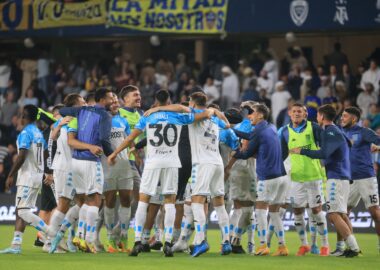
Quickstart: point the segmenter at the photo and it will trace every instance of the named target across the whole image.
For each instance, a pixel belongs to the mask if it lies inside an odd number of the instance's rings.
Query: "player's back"
[[[192,159],[192,163],[195,164],[207,163],[209,164],[224,165],[220,154],[219,147],[219,128],[225,128],[225,123],[216,117],[212,117],[211,119],[207,119],[202,121],[193,123],[189,127],[189,134],[191,146]],[[202,110],[195,110],[195,112],[202,112]]]
[[[146,155],[145,168],[149,169],[158,168],[178,168],[182,166],[178,155],[178,144],[181,131],[181,125],[192,123],[194,118],[192,114],[183,114],[171,112],[156,112],[147,117],[142,117],[139,122],[135,127],[140,130],[146,130],[147,142],[147,150]]]
[[[52,169],[57,170],[70,170],[71,166],[72,152],[70,147],[68,144],[68,125],[63,125],[60,130],[60,134],[57,140],[57,147],[55,155],[52,164]],[[54,128],[57,128],[59,124],[62,120],[63,118],[59,119],[54,125]]]
[[[32,187],[39,188],[41,185],[42,177],[44,170],[44,150],[48,147],[43,137],[42,133],[35,124],[28,124],[22,131],[18,137],[17,144],[18,150],[23,149],[27,149],[28,151],[25,161],[21,167],[19,171],[17,181],[17,185],[31,186]]]

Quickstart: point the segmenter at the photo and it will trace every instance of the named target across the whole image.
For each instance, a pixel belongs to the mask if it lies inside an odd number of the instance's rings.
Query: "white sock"
[[[104,209],[104,217],[108,240],[114,240],[113,237],[113,231],[115,224],[114,225],[115,219],[115,209],[113,208],[109,208],[105,206]]]
[[[234,236],[234,233],[235,229],[237,226],[242,213],[242,209],[240,208],[238,209],[234,209],[232,214],[230,218],[230,234],[231,240]]]
[[[191,235],[192,230],[191,229],[194,219],[192,210],[190,205],[185,204],[184,207],[184,215],[182,220],[181,229],[180,240],[182,241],[186,241],[186,243],[189,239],[189,237],[187,236]]]
[[[104,207],[100,209],[99,208],[98,218],[97,216],[96,223],[96,230],[95,239],[99,244],[100,240],[100,232],[102,227],[104,223]]]
[[[218,218],[218,222],[222,235],[222,243],[226,242],[224,241],[229,241],[229,235],[230,237],[229,228],[229,219],[228,214],[226,210],[224,205],[221,206],[215,207],[214,208],[215,210]]]
[[[141,244],[148,244],[150,239],[150,232],[152,232],[148,229],[143,229],[142,238],[141,242],[143,243]]]
[[[76,236],[82,239],[85,239],[86,220],[87,216],[87,211],[89,207],[87,204],[83,204],[80,209],[79,211],[78,222],[78,228],[76,234]]]
[[[170,203],[171,204],[166,204],[164,205],[165,211],[164,224],[165,238],[165,242],[167,242],[171,243],[173,235],[173,229],[174,225],[175,217],[176,212],[175,205]]]
[[[14,236],[11,244],[14,248],[16,246],[21,246],[23,238],[21,237],[23,237],[23,233],[19,231],[15,231],[14,234]]]
[[[139,200],[138,205],[135,217],[135,242],[140,241],[141,241],[141,237],[144,224],[145,224],[147,213],[148,205],[150,204],[140,201]]]
[[[317,233],[316,222],[314,217],[310,208],[306,208],[306,210],[308,214],[308,218],[309,226],[311,241],[311,245],[317,245]]]
[[[336,249],[341,250],[339,251],[344,251],[346,246],[345,241],[337,241],[336,245]]]
[[[98,218],[99,212],[99,208],[95,206],[88,206],[86,220],[86,236],[85,238],[86,242],[91,243],[92,243],[95,241],[96,237],[96,222]]]
[[[254,246],[255,244],[254,236],[255,232],[257,223],[256,218],[255,212],[253,212],[254,208],[252,206],[252,213],[250,219],[250,224],[248,226],[247,234],[248,238],[248,242],[252,243]]]
[[[260,242],[260,245],[262,245],[266,244],[266,240],[267,224],[267,210],[265,209],[256,209],[256,214],[257,226],[258,234]]]
[[[174,228],[173,233],[173,243],[177,242],[179,239],[181,233],[181,229],[178,229]]]
[[[328,232],[326,219],[325,215],[321,212],[317,213],[319,214],[313,214],[313,218],[316,222],[317,229],[319,234],[320,234],[322,242],[322,246],[326,247],[329,246],[328,237]]]
[[[284,231],[282,219],[281,220],[280,213],[278,212],[269,212],[269,215],[272,220],[273,226],[274,224],[274,229],[278,239],[278,243],[281,247],[281,245],[285,245]]]
[[[191,206],[193,212],[195,227],[195,232],[194,244],[197,245],[201,244],[201,243],[205,238],[205,228],[206,218],[204,210],[204,204],[198,203],[192,203]]]
[[[304,246],[308,246],[306,227],[306,226],[303,214],[296,215],[295,213],[294,218],[294,224],[300,240],[303,247]]]
[[[241,208],[242,212],[237,227],[235,228],[234,237],[234,244],[236,244],[240,245],[241,240],[242,236],[246,231],[247,228],[251,221],[251,219],[252,211],[251,213],[252,208],[250,207],[243,207]]]
[[[352,234],[348,236],[346,240],[347,245],[351,250],[356,251],[360,251],[360,249],[357,243],[355,236]]]
[[[52,215],[50,219],[50,223],[48,231],[48,236],[52,238],[56,235],[66,215],[58,210],[55,210]]]
[[[120,206],[119,209],[119,218],[121,230],[121,236],[125,237],[123,238],[128,238],[128,231],[130,223],[131,215],[131,207],[126,207]]]
[[[67,237],[67,241],[73,242],[72,241],[75,236],[75,228],[77,228],[77,220],[75,220],[69,228],[69,229]],[[79,214],[79,210],[78,208],[78,212]]]
[[[32,213],[31,210],[32,209],[18,209],[18,216],[26,222],[34,227],[39,231],[41,231],[47,234],[48,227],[44,221],[38,216]]]

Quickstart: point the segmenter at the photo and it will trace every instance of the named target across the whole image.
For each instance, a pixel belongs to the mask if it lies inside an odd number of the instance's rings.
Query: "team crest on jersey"
[[[302,26],[306,20],[308,15],[309,9],[309,5],[307,1],[305,0],[293,0],[290,5],[290,14],[293,21],[297,26]]]

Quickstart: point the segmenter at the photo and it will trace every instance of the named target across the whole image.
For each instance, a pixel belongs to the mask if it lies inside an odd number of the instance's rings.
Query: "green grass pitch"
[[[287,244],[291,255],[287,257],[261,257],[246,255],[237,255],[233,254],[226,256],[219,255],[220,232],[216,230],[209,230],[208,237],[211,248],[209,252],[197,258],[191,258],[187,253],[175,254],[174,258],[164,258],[161,252],[142,253],[137,257],[129,257],[125,254],[94,254],[72,253],[50,255],[42,252],[40,248],[32,247],[37,232],[31,227],[27,227],[24,237],[21,255],[0,255],[0,270],[18,270],[22,269],[55,270],[90,270],[103,269],[116,270],[120,269],[137,270],[143,269],[148,270],[162,269],[169,270],[194,270],[198,269],[211,270],[215,269],[222,270],[253,269],[289,269],[293,270],[300,269],[316,269],[321,270],[326,269],[343,270],[356,269],[379,269],[380,261],[380,255],[377,248],[378,242],[376,234],[357,234],[356,236],[363,252],[363,256],[350,259],[346,258],[322,257],[311,255],[300,257],[295,256],[299,243],[297,236],[294,232],[286,233]],[[13,226],[0,226],[0,249],[8,247],[13,237]],[[330,243],[335,247],[335,234],[330,233]],[[103,228],[102,237],[105,243],[105,232]],[[272,248],[272,252],[276,249]]]

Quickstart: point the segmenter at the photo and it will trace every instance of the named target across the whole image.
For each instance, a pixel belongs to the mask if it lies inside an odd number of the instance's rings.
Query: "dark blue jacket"
[[[266,121],[263,121],[256,125],[252,133],[245,133],[235,130],[236,135],[244,139],[248,139],[249,141],[248,150],[241,152],[238,150],[234,157],[238,159],[246,159],[255,156],[257,161],[256,168],[257,175],[259,180],[267,180],[287,175],[283,163],[282,158],[280,141],[277,135],[276,127]]]
[[[349,154],[349,149],[350,143],[347,138],[344,134],[337,126],[333,125],[328,125],[321,133],[321,142],[320,149],[316,150],[302,149],[300,153],[314,159],[325,159],[325,166],[328,180],[329,179],[351,180],[351,172]]]
[[[108,112],[106,111],[104,107],[97,105],[93,106],[73,107],[67,107],[60,109],[60,114],[63,116],[71,116],[76,117],[78,121],[77,138],[79,141],[93,145],[101,146],[106,156],[109,156],[113,151],[110,141],[111,128],[112,122],[112,118]],[[94,155],[88,150],[82,150],[74,149],[73,158],[83,160],[100,161],[100,157]]]
[[[380,137],[376,135],[376,133],[369,129],[355,125],[350,128],[343,129],[345,134],[350,140],[352,144],[350,151],[351,172],[352,176],[352,180],[364,179],[366,178],[375,177],[375,171],[373,165],[371,151],[371,144],[380,145]]]

